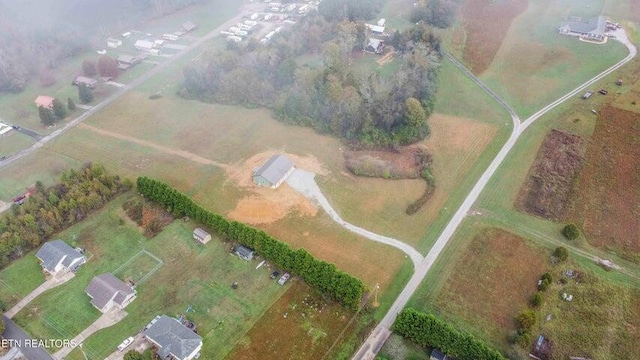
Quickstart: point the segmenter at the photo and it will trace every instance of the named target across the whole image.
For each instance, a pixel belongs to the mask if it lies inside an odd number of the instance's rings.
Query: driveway
[[[44,292],[48,290],[56,287],[63,284],[73,278],[76,275],[68,270],[51,277],[42,284],[35,289],[21,300],[13,307],[5,313],[5,317],[11,318],[27,305],[35,298]]]
[[[84,340],[97,331],[111,326],[117,323],[125,317],[127,316],[127,313],[119,309],[112,309],[98,318],[95,322],[90,325],[72,340],[72,343],[81,344]],[[74,348],[72,347],[64,347],[52,356],[57,360],[63,360]]]
[[[145,339],[143,333],[141,332],[135,336],[132,344],[122,351],[115,351],[106,358],[106,360],[123,360],[124,356],[128,351],[133,350],[142,353],[147,349],[151,347],[151,343]]]
[[[23,345],[17,346],[27,358],[29,360],[54,360],[48,352],[44,348],[38,347],[25,346],[27,340],[32,338],[26,334],[26,333],[15,324],[12,320],[5,316],[3,316],[5,330],[2,334],[2,339],[16,340],[16,342],[20,342]]]

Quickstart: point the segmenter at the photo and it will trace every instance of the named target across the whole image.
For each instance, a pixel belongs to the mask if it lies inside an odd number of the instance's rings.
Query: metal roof
[[[105,273],[94,277],[86,289],[86,293],[92,297],[91,303],[97,308],[101,309],[112,299],[121,306],[127,297],[136,293],[133,289],[122,281],[110,273]]]
[[[200,228],[196,228],[193,233],[196,236],[203,239],[211,235],[208,233],[204,230]]]
[[[177,319],[162,315],[159,319],[144,332],[145,336],[157,344],[160,348],[158,355],[163,359],[170,355],[180,359],[185,358],[193,353],[202,343],[202,338],[191,330],[182,324]]]
[[[239,245],[234,248],[234,252],[240,256],[242,257],[249,258],[253,257],[253,250],[250,249],[242,245]]]
[[[44,268],[49,271],[53,271],[58,264],[62,261],[63,266],[67,267],[72,264],[74,260],[75,260],[84,256],[61,240],[54,240],[44,244],[37,253],[36,257],[41,260]]]
[[[572,32],[581,33],[604,34],[605,32],[606,21],[604,17],[600,16],[591,19],[587,21],[583,21],[578,18],[572,19],[563,23],[560,28],[566,28]]]
[[[198,25],[194,24],[192,21],[188,21],[182,24],[182,28],[186,31],[191,31],[198,27],[196,26]]]
[[[273,155],[270,159],[254,172],[254,176],[261,176],[273,185],[277,184],[291,169],[295,165],[288,158],[281,154],[279,155]]]

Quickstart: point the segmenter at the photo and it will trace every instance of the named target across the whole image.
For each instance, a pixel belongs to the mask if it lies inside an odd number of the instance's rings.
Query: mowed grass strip
[[[9,309],[46,280],[39,264],[39,260],[35,257],[35,252],[31,252],[23,257],[20,261],[16,261],[1,271],[0,272],[0,302],[5,309]]]

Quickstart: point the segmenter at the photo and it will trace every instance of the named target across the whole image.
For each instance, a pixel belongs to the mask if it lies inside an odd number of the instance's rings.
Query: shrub
[[[574,240],[578,238],[580,234],[580,232],[578,228],[575,224],[568,224],[562,229],[562,233],[565,238],[569,240]]]
[[[533,307],[537,307],[541,305],[543,301],[543,298],[541,292],[537,292],[532,296],[531,301],[531,303]]]
[[[531,344],[531,336],[529,332],[525,331],[521,332],[520,332],[516,335],[515,342],[516,344],[525,349],[528,349]]]
[[[162,98],[162,95],[158,94],[153,94],[148,97],[151,100],[159,99]]]
[[[518,328],[527,331],[531,329],[535,324],[536,322],[535,312],[531,309],[525,309],[521,311],[516,317],[516,321]]]
[[[567,259],[569,255],[568,250],[564,247],[561,246],[556,248],[553,253],[553,256],[557,258],[558,260],[563,261],[567,260]]]

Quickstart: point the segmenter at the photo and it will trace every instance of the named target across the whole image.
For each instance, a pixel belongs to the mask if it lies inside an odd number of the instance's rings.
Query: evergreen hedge
[[[206,226],[223,238],[229,239],[250,247],[277,266],[299,276],[311,286],[348,307],[354,310],[358,309],[366,288],[361,280],[337,269],[335,265],[316,259],[304,249],[292,250],[289,245],[279,241],[262,231],[236,221],[229,221],[222,216],[209,211],[197,204],[185,194],[179,192],[163,182],[145,177],[138,177],[137,182],[137,189],[144,197],[161,205],[177,216],[187,216]]]
[[[427,346],[437,348],[441,350],[446,354],[460,360],[504,360],[505,358],[497,351],[488,347],[482,342],[478,340],[471,335],[459,331],[452,326],[437,318],[431,314],[424,313],[412,308],[405,308],[398,316],[393,326],[393,330],[402,336],[423,347]]]

